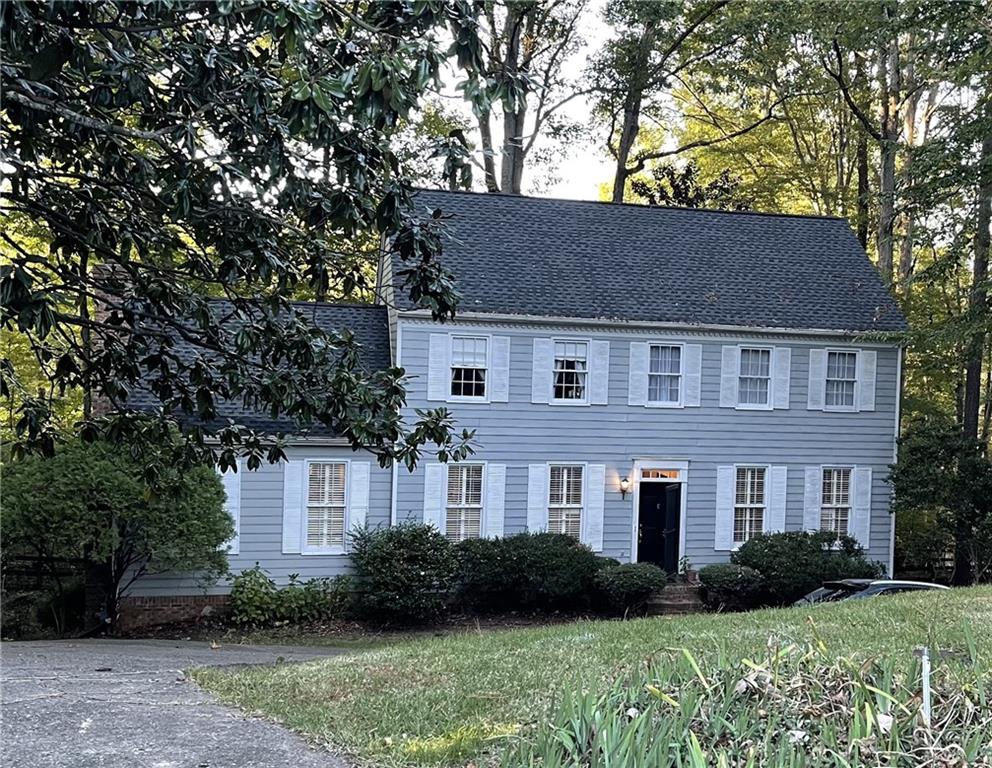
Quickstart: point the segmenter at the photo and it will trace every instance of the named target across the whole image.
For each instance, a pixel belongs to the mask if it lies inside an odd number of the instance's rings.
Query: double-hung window
[[[682,373],[682,346],[652,344],[649,348],[648,373],[648,403],[652,405],[679,405],[681,401],[682,389],[681,385]]]
[[[306,537],[306,547],[315,549],[344,547],[345,540],[347,463],[341,462],[311,461],[309,465],[307,478]]]
[[[488,363],[488,340],[484,337],[462,336],[453,336],[451,340],[451,375],[450,396],[457,398],[485,399],[486,395],[486,378]]]
[[[766,467],[738,467],[736,471],[733,540],[735,546],[742,544],[763,531],[766,511]]]
[[[550,469],[548,505],[548,532],[565,534],[580,539],[583,508],[583,475],[584,467],[580,465],[552,465]]]
[[[738,405],[744,407],[768,407],[771,402],[770,398],[771,380],[771,350],[764,348],[740,348],[738,387]]]
[[[833,351],[827,351],[827,358],[824,404],[827,408],[848,409],[853,409],[855,404],[858,358],[857,352]]]
[[[588,343],[580,341],[555,341],[554,346],[553,391],[553,401],[583,403],[588,399]]]
[[[445,529],[447,538],[456,542],[480,537],[482,521],[483,464],[449,464],[446,512],[446,525]]]
[[[820,526],[821,530],[833,532],[839,536],[848,535],[849,529],[851,509],[850,500],[851,476],[852,469],[848,468],[824,468],[822,476],[822,488]]]

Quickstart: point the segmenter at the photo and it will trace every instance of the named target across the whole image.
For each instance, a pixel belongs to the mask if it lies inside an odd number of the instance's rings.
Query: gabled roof
[[[391,366],[390,349],[386,307],[375,305],[341,304],[314,302],[294,302],[295,308],[302,313],[317,327],[326,332],[350,330],[359,346],[362,365],[370,371],[385,370]],[[211,426],[224,426],[229,418],[257,431],[269,433],[303,434],[292,418],[273,419],[266,413],[246,410],[240,401],[219,401],[218,406],[218,419],[212,422]],[[143,387],[132,392],[128,400],[128,405],[139,410],[154,411],[160,407],[160,401],[147,389]],[[175,343],[175,350],[186,361],[208,355],[184,340],[178,339]],[[333,437],[337,434],[329,427],[315,423],[306,432],[307,437]],[[218,300],[215,305],[219,315],[229,306],[227,302]]]
[[[462,299],[459,312],[688,325],[853,332],[906,330],[906,321],[845,220],[837,218],[686,209],[488,194],[421,190],[415,199],[423,214],[438,208],[451,217],[445,222],[443,264],[454,273]],[[407,296],[397,295],[399,309],[414,309]]]

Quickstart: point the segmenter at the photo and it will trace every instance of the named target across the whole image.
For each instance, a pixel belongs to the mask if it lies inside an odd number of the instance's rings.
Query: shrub
[[[457,566],[455,581],[455,598],[458,605],[466,609],[486,612],[511,610],[519,606],[519,593],[522,580],[511,557],[511,547],[505,538],[491,539],[471,539],[460,542],[455,547]]]
[[[838,537],[828,532],[787,532],[757,535],[746,542],[731,557],[732,563],[756,569],[762,575],[769,604],[786,606],[818,587],[825,581],[843,578],[876,578],[885,571],[880,565],[868,560],[862,548],[850,537]]]
[[[703,587],[703,599],[708,606],[715,609],[736,611],[747,610],[760,606],[766,599],[764,578],[760,572],[752,568],[732,563],[720,563],[706,566],[699,571],[699,580]]]
[[[4,495],[0,518],[5,549],[10,553],[38,556],[44,564],[64,560],[86,562],[98,575],[106,595],[106,615],[115,623],[119,606],[130,585],[144,574],[165,571],[195,571],[205,578],[215,578],[227,571],[227,558],[222,546],[233,534],[233,523],[223,507],[224,490],[214,468],[203,466],[184,472],[170,466],[159,466],[154,493],[148,494],[143,466],[118,446],[102,442],[88,443],[76,439],[60,447],[53,457],[31,456],[4,465]]]
[[[239,624],[258,626],[269,624],[277,619],[278,590],[274,582],[258,564],[253,568],[244,570],[232,579],[232,586],[229,598],[232,619]]]
[[[649,597],[663,589],[667,581],[667,576],[662,569],[652,563],[629,563],[606,566],[596,574],[595,583],[605,609],[611,612],[623,614],[641,610]]]
[[[357,585],[356,608],[362,617],[376,622],[410,624],[429,622],[444,613],[454,584],[457,562],[453,545],[432,526],[405,523],[390,528],[358,531],[352,538],[352,557]]]

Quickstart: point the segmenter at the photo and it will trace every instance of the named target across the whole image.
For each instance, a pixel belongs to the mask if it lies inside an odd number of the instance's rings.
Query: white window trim
[[[758,344],[738,344],[736,360],[736,382],[737,400],[735,410],[761,411],[774,410],[774,386],[775,382],[774,369],[774,362],[775,350],[774,346]],[[752,350],[769,351],[768,395],[766,404],[746,404],[741,402],[740,385],[741,372],[740,367],[743,350]],[[761,466],[759,465],[741,465],[745,466]]]
[[[545,482],[546,486],[544,502],[545,520],[545,530],[551,533],[550,522],[550,516],[551,468],[556,466],[561,467],[582,467],[582,503],[580,507],[579,534],[575,541],[582,542],[583,519],[588,506],[588,462],[580,461],[557,460],[546,462]]]
[[[322,458],[307,458],[304,463],[301,524],[301,555],[342,555],[346,553],[347,547],[347,539],[350,529],[352,480],[350,459]],[[345,464],[345,503],[343,527],[343,541],[341,546],[331,546],[319,547],[307,545],[308,509],[310,466],[315,463],[320,464]]]
[[[670,409],[675,408],[684,408],[685,382],[685,342],[674,342],[662,340],[648,340],[647,344],[648,350],[648,365],[645,407],[652,408]],[[676,347],[680,349],[680,371],[678,375],[679,381],[679,398],[677,402],[662,402],[650,400],[650,379],[651,375],[650,366],[650,355],[652,346]]]
[[[840,347],[825,347],[824,352],[824,374],[822,382],[822,394],[823,410],[827,412],[836,412],[849,413],[858,411],[861,385],[859,374],[861,358],[861,353],[859,349]],[[826,390],[828,378],[829,362],[829,356],[831,352],[855,355],[855,374],[853,400],[852,406],[828,405],[826,401]]]
[[[765,473],[764,486],[764,502],[762,506],[763,511],[762,524],[762,532],[767,529],[768,522],[769,500],[769,492],[772,466],[769,464],[744,462],[733,464],[734,474],[734,496],[732,509],[733,517],[731,524],[732,528],[731,533],[731,537],[733,537],[733,530],[736,519],[736,510],[738,506],[736,499],[736,480],[738,469],[764,469]],[[745,542],[732,541],[732,552],[738,551]]]
[[[447,529],[447,515],[448,508],[447,497],[450,480],[450,471],[452,467],[475,465],[482,467],[482,474],[480,496],[480,539],[486,538],[485,534],[486,530],[486,506],[488,479],[488,462],[483,460],[477,461],[454,462],[449,465],[444,492],[443,514],[445,515],[445,528]],[[447,537],[447,530],[445,534]]]
[[[475,403],[486,404],[490,402],[492,379],[492,335],[487,333],[455,332],[448,334],[448,350],[447,359],[448,363],[447,378],[447,394],[446,401],[456,403]],[[451,395],[453,364],[453,344],[455,338],[484,339],[486,343],[486,355],[484,396],[480,397],[473,396]]]
[[[559,336],[550,338],[552,345],[550,387],[548,403],[555,406],[590,406],[590,392],[592,376],[591,358],[592,344],[592,338],[572,338]],[[554,348],[557,343],[584,343],[586,347],[586,372],[584,394],[583,399],[558,399],[554,398],[555,386],[555,352]]]
[[[848,527],[847,536],[852,536],[851,530],[854,519],[854,502],[853,498],[855,471],[858,465],[852,464],[825,464],[820,466],[820,482],[819,503],[818,507],[820,527],[816,531],[823,531],[822,524],[822,518],[824,506],[823,495],[823,478],[825,470],[836,469],[845,469],[850,471],[849,484],[848,515]],[[833,548],[839,548],[839,541],[833,545]]]

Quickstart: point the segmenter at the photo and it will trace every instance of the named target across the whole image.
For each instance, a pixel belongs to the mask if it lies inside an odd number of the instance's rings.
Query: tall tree
[[[298,430],[325,423],[386,461],[415,462],[428,445],[442,457],[467,451],[467,434],[455,435],[446,410],[429,411],[408,426],[398,416],[404,400],[402,371],[368,372],[348,331],[324,333],[290,299],[302,288],[360,297],[372,291],[363,260],[352,258],[351,241],[377,231],[402,262],[398,287],[440,319],[454,313],[458,295],[440,261],[438,222],[417,212],[390,139],[436,77],[445,55],[441,34],[452,29],[450,53],[470,76],[483,66],[471,7],[461,2],[336,4],[295,1],[277,4],[176,2],[143,4],[101,0],[63,3],[8,2],[0,6],[3,107],[0,128],[5,179],[0,189],[5,262],[0,267],[0,327],[22,334],[51,386],[21,403],[16,429],[21,447],[53,451],[52,395],[85,388],[110,405],[108,416],[88,414],[79,428],[84,436],[124,439],[136,450],[164,443],[178,423],[185,437],[170,461],[188,464],[215,457],[227,468],[243,453],[251,466],[282,457],[281,440],[218,418],[218,401],[227,400],[295,421]],[[128,396],[138,385],[147,387],[162,405],[157,415],[136,412]],[[2,393],[24,392],[17,359],[2,361]],[[39,236],[23,238],[11,223],[30,219]],[[192,360],[176,352],[179,337],[199,350]]]

